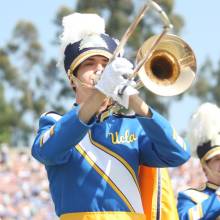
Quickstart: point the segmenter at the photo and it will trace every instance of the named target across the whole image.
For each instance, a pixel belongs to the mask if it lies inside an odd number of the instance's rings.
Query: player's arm
[[[95,122],[95,118],[91,117],[89,121],[86,123],[80,119],[79,114],[80,106],[77,106],[63,116],[59,116],[58,114],[52,113],[43,114],[40,119],[39,124],[39,129],[36,137],[33,144],[32,148],[32,152],[33,156],[41,162],[47,165],[53,165],[57,164],[64,163],[69,159],[70,152],[75,145],[79,143],[93,125]]]

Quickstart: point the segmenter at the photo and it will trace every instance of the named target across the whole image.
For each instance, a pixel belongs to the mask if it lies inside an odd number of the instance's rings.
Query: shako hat
[[[71,71],[74,75],[78,66],[84,61],[88,58],[95,55],[101,55],[109,59],[112,55],[117,46],[118,40],[111,37],[105,33],[105,24],[104,19],[96,14],[89,14],[73,13],[63,18],[62,22],[64,29],[63,33],[61,37],[61,51],[63,55],[62,59],[64,66],[66,72]]]
[[[203,103],[192,116],[189,122],[189,126],[187,127],[188,131],[188,138],[191,145],[192,153],[197,155],[201,161],[206,161],[219,154],[220,156],[220,108],[214,104],[210,103]]]

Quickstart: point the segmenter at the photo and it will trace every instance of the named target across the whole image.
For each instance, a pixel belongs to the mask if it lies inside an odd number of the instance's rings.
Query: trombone
[[[129,80],[134,79],[138,75],[140,79],[137,82],[136,86],[138,89],[144,86],[149,90],[155,94],[163,96],[172,96],[180,94],[187,90],[191,85],[195,78],[196,74],[196,58],[190,46],[183,40],[175,35],[168,34],[168,31],[174,27],[171,24],[168,17],[161,7],[157,3],[151,0],[146,4],[145,4],[133,22],[124,34],[113,55],[109,62],[110,62],[116,58],[124,47],[132,33],[149,9],[155,10],[159,15],[163,23],[163,31],[159,35],[155,35],[146,40],[138,51],[136,56],[137,64]]]

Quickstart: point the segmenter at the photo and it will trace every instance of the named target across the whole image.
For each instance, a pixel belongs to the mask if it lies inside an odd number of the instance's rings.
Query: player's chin
[[[101,106],[104,107],[102,106],[106,106],[106,108],[109,104],[109,98],[105,98]]]

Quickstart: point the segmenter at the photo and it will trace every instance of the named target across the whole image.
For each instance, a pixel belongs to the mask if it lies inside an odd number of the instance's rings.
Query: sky
[[[191,46],[195,53],[197,61],[198,70],[207,57],[210,57],[213,63],[216,68],[220,59],[220,31],[219,27],[220,17],[220,1],[218,0],[205,1],[197,0],[176,0],[176,7],[175,11],[183,16],[185,20],[185,26],[180,36]],[[186,97],[182,102],[176,103],[171,106],[170,113],[170,117],[171,121],[177,129],[179,131],[186,130],[188,121],[190,116],[195,110],[199,105],[198,101],[194,100],[190,97]],[[199,72],[197,72],[197,77],[199,77]]]
[[[220,0],[211,0],[210,2],[198,0],[175,0],[175,7],[174,11],[184,17],[185,23],[184,29],[182,31],[180,36],[191,46],[195,53],[197,59],[198,69],[207,57],[211,58],[215,67],[220,59],[220,43],[218,42],[220,38],[220,31],[219,27],[220,17],[220,11],[219,13],[220,4]],[[64,5],[71,7],[75,4],[75,0],[49,0],[45,1],[39,0],[38,1],[22,0],[17,1],[11,0],[2,1],[0,9],[0,47],[4,45],[10,38],[13,28],[18,20],[23,19],[32,21],[35,24],[39,31],[41,41],[46,48],[45,53],[50,54],[58,54],[58,51],[50,47],[50,43],[53,39],[55,31],[53,21],[54,16],[59,6]],[[176,102],[170,106],[170,121],[180,132],[186,129],[188,119],[199,103],[195,100],[189,97],[185,97],[181,102]],[[136,0],[141,4],[144,0]]]

